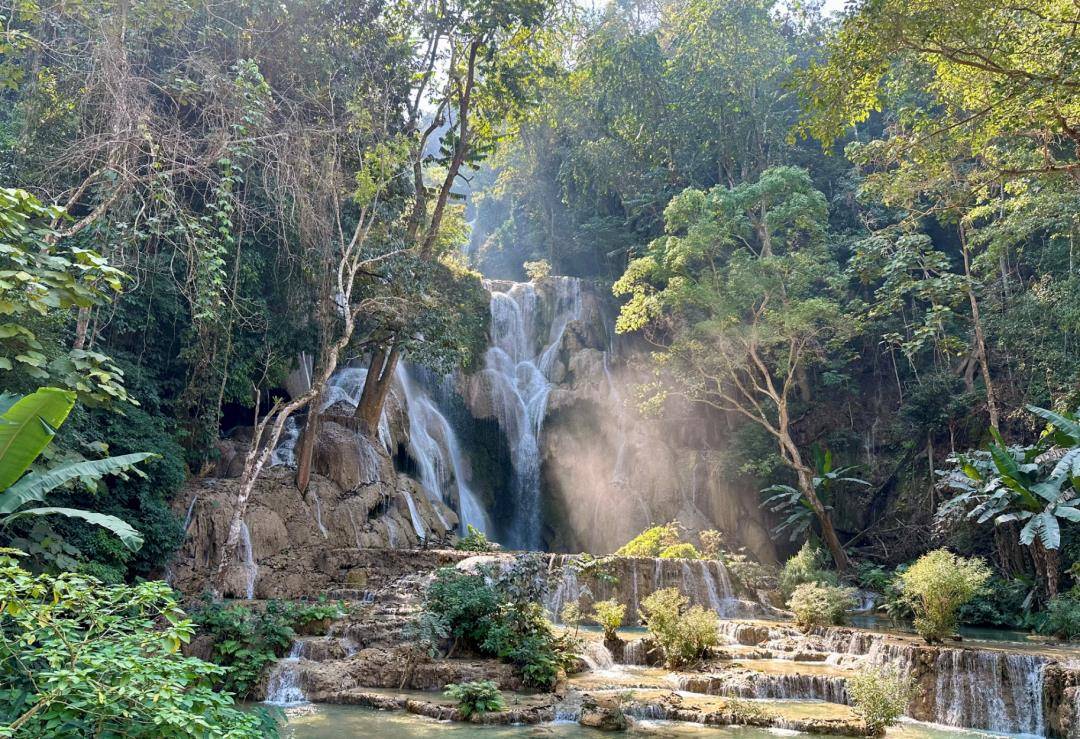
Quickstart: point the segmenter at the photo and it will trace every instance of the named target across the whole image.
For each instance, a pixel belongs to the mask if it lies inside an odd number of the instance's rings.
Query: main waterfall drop
[[[582,301],[580,279],[555,276],[553,305],[543,307],[533,283],[484,282],[491,294],[491,345],[485,354],[484,367],[480,374],[489,395],[490,407],[508,442],[513,470],[513,513],[509,529],[506,533],[506,545],[516,549],[541,549],[540,439],[551,386],[551,371],[569,322],[580,318]],[[538,315],[545,308],[551,315],[547,333],[543,333]]]

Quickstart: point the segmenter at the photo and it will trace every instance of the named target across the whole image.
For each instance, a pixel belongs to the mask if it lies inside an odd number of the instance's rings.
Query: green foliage
[[[524,272],[529,280],[535,282],[550,276],[551,272],[551,264],[546,260],[539,260],[535,261],[526,261],[523,265]]]
[[[217,693],[211,686],[225,674],[224,669],[181,654],[179,648],[192,637],[193,627],[183,616],[169,587],[163,582],[147,582],[132,586],[104,586],[94,579],[75,574],[30,576],[11,556],[0,556],[0,646],[0,724],[19,727],[17,733],[29,736],[71,737],[86,736],[170,737],[276,737],[278,727],[262,713],[239,711],[228,693]]]
[[[847,612],[854,608],[857,603],[853,589],[817,582],[804,582],[795,587],[787,603],[790,610],[794,613],[796,625],[805,631],[815,626],[830,625],[841,625],[847,622]]]
[[[1059,549],[1061,542],[1061,521],[1080,522],[1080,421],[1075,414],[1061,414],[1029,405],[1028,410],[1052,424],[1039,442],[1031,446],[1007,446],[998,433],[987,451],[953,455],[949,460],[957,467],[945,476],[945,485],[959,493],[941,505],[938,516],[946,520],[961,511],[981,524],[992,520],[998,525],[1010,522],[1024,522],[1020,532],[1020,544],[1030,545],[1037,540],[1045,549]]]
[[[447,696],[457,701],[458,708],[463,718],[467,720],[486,713],[502,711],[505,705],[497,684],[492,681],[485,680],[456,684],[448,684],[444,692]]]
[[[929,643],[939,642],[955,632],[959,609],[982,591],[991,574],[988,567],[981,559],[960,557],[943,549],[939,549],[922,556],[900,575],[903,597],[911,606],[915,615],[914,625],[919,634]]]
[[[756,726],[767,725],[776,719],[776,714],[768,709],[762,702],[747,699],[727,698],[724,703],[724,712],[730,716],[730,723],[734,725],[747,725]]]
[[[1037,627],[1038,633],[1051,635],[1064,640],[1071,641],[1080,639],[1080,594],[1074,590],[1052,598],[1047,606],[1044,617]]]
[[[500,548],[497,543],[489,541],[485,535],[471,525],[467,525],[467,532],[466,536],[459,539],[454,545],[455,549],[461,551],[486,552],[498,551]]]
[[[1016,628],[1027,623],[1032,618],[1033,597],[1035,585],[1031,577],[1018,577],[1006,579],[995,573],[987,581],[983,590],[974,597],[960,609],[958,620],[963,624],[1004,628]]]
[[[812,507],[801,490],[785,484],[775,484],[759,491],[768,496],[760,505],[770,511],[785,517],[771,532],[777,537],[787,530],[789,541],[796,541],[807,536],[814,521],[814,513]],[[849,476],[858,466],[833,467],[832,451],[815,445],[812,449],[814,465],[814,474],[812,481],[815,493],[827,510],[831,510],[830,502],[833,497],[844,484],[858,485],[869,487],[870,483],[862,479]]]
[[[573,628],[576,635],[584,618],[581,606],[576,602],[568,602],[563,607],[559,615],[560,622],[565,625]]]
[[[74,308],[87,309],[104,302],[120,291],[126,276],[95,251],[72,245],[58,246],[56,226],[64,216],[61,208],[46,206],[25,190],[0,188],[0,317],[14,319],[0,324],[0,371],[15,373],[36,382],[47,380],[77,391],[84,402],[107,404],[113,401],[131,401],[123,387],[123,374],[105,355],[80,348],[63,351],[50,345],[54,342],[42,334],[55,331],[56,316]]]
[[[857,671],[847,679],[847,688],[850,698],[853,712],[864,721],[869,735],[874,736],[883,734],[886,728],[895,724],[906,712],[909,704],[916,696],[918,692],[914,678],[906,675],[899,669],[892,667],[870,667]]]
[[[768,590],[777,587],[778,579],[778,573],[776,568],[759,562],[744,550],[724,553],[722,560],[737,584],[741,586],[745,593],[756,595],[758,590]]]
[[[615,553],[616,556],[633,557],[657,557],[665,549],[679,544],[680,533],[677,523],[672,522],[662,525],[650,527],[618,549]]]
[[[779,588],[785,599],[790,598],[797,586],[806,583],[822,583],[828,585],[838,585],[836,573],[824,569],[826,564],[826,554],[811,542],[807,541],[803,544],[798,553],[786,561],[779,576]]]
[[[593,619],[603,629],[605,640],[611,640],[615,638],[617,629],[622,625],[626,612],[626,606],[614,599],[596,601],[592,607]]]
[[[25,504],[42,501],[46,494],[75,480],[96,481],[108,474],[122,474],[153,455],[147,452],[54,466],[45,471],[27,470],[53,439],[59,426],[63,424],[75,403],[75,393],[54,388],[41,388],[32,394],[19,398],[9,395],[0,396],[0,471],[0,526],[6,527],[23,517],[59,515],[80,519],[104,528],[118,537],[129,550],[137,550],[143,543],[143,536],[120,518],[92,511],[54,506],[27,508]]]
[[[519,668],[526,685],[547,690],[554,685],[560,671],[569,665],[576,649],[576,641],[570,635],[556,636],[542,608],[543,584],[542,563],[539,557],[522,555],[508,568],[488,567],[478,574],[464,573],[452,568],[440,569],[425,594],[423,611],[415,629],[432,648],[446,648],[447,655],[461,648],[496,657]]]
[[[701,555],[693,544],[685,542],[672,545],[663,548],[657,556],[662,559],[700,559]]]
[[[689,600],[674,587],[655,591],[641,601],[643,620],[651,636],[663,650],[667,665],[672,668],[687,664],[704,656],[708,648],[718,643],[718,619],[716,614],[697,605],[687,608]]]
[[[345,614],[340,603],[321,600],[312,603],[271,601],[261,610],[241,605],[208,601],[192,614],[193,621],[201,634],[212,636],[214,662],[227,668],[219,676],[218,683],[219,687],[246,698],[259,682],[268,668],[284,655],[296,636],[296,630],[311,622],[340,617]]]

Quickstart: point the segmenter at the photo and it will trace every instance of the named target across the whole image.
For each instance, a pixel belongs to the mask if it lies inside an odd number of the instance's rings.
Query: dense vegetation
[[[695,420],[698,450],[734,483],[759,489],[785,565],[760,565],[707,529],[689,536],[672,523],[648,529],[618,554],[724,561],[743,592],[777,588],[805,625],[843,620],[853,583],[882,594],[889,613],[912,619],[928,641],[945,639],[962,623],[1033,628],[1069,639],[1080,635],[1080,42],[1077,5],[1057,0],[856,1],[829,17],[816,4],[762,0],[617,0],[595,10],[553,0],[354,2],[235,0],[10,2],[0,13],[0,541],[21,554],[4,556],[0,667],[8,722],[45,735],[109,733],[120,719],[164,733],[262,732],[260,716],[236,713],[226,689],[246,693],[289,637],[297,615],[254,614],[212,605],[197,616],[230,673],[176,652],[192,629],[159,579],[185,536],[170,504],[186,480],[213,470],[222,434],[256,419],[214,585],[235,553],[249,496],[290,416],[305,416],[294,483],[305,491],[328,378],[353,356],[369,368],[354,421],[373,436],[401,358],[440,374],[476,369],[490,328],[482,277],[580,276],[611,293],[617,343],[639,378],[633,420],[676,432]],[[432,651],[469,650],[513,663],[531,686],[550,687],[572,652],[544,619],[534,563],[522,559],[510,574],[442,572],[428,593],[421,631]],[[663,590],[642,605],[671,665],[695,659],[708,645],[709,618]],[[866,685],[867,721],[887,723],[901,686]],[[73,639],[89,643],[78,677],[35,667],[65,661]],[[593,615],[611,637],[625,614],[601,602]],[[479,711],[498,702],[484,685],[458,696]],[[497,546],[473,530],[458,547],[483,553]],[[151,707],[130,699],[151,689],[161,694]],[[124,626],[101,640],[102,622]]]

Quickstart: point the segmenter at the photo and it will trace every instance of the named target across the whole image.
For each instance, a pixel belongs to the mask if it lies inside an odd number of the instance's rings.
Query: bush
[[[540,558],[524,555],[504,571],[489,567],[479,574],[464,573],[451,568],[440,569],[426,592],[423,612],[418,620],[416,629],[428,643],[438,647],[449,641],[448,656],[461,647],[498,658],[515,666],[528,686],[545,689],[554,685],[560,671],[571,662],[577,645],[571,636],[556,636],[539,603],[543,592],[538,589]]]
[[[485,713],[501,711],[505,706],[496,682],[484,680],[457,684],[446,685],[445,694],[457,701],[459,710],[465,719],[469,719],[474,715],[481,715]]]
[[[702,530],[699,535],[699,539],[701,546],[701,551],[704,557],[710,559],[722,559],[724,555],[724,536],[721,531],[713,530]]]
[[[665,549],[679,543],[679,532],[677,524],[673,523],[650,527],[615,552],[616,556],[633,557],[656,557]]]
[[[660,559],[700,559],[701,556],[697,549],[690,543],[679,543],[663,548],[658,555]]]
[[[20,721],[20,736],[253,737],[277,736],[277,725],[263,712],[238,711],[230,694],[217,692],[212,687],[227,670],[182,654],[179,647],[195,633],[191,621],[184,619],[170,587],[163,582],[146,582],[131,586],[105,586],[93,578],[72,574],[34,576],[21,569],[7,551],[0,551],[0,640],[0,725],[9,726]]]
[[[542,259],[540,260],[524,262],[522,266],[529,281],[538,281],[551,275],[551,268],[550,263],[546,260]]]
[[[779,587],[785,600],[789,599],[797,586],[804,583],[816,582],[831,585],[838,585],[838,580],[836,574],[825,569],[826,557],[825,553],[808,542],[804,544],[796,555],[792,557],[784,564],[779,579]]]
[[[652,637],[663,650],[667,666],[674,668],[702,657],[708,648],[718,643],[718,619],[716,614],[699,606],[687,607],[689,600],[674,587],[655,591],[643,600],[641,605],[645,623]]]
[[[560,620],[563,625],[574,628],[575,634],[579,629],[584,616],[580,606],[577,602],[569,602],[565,604],[560,613]]]
[[[723,706],[724,712],[728,714],[730,723],[734,725],[761,725],[771,723],[778,717],[775,713],[767,709],[763,703],[754,700],[735,698],[726,698]]]
[[[481,532],[471,525],[467,525],[467,535],[456,542],[454,548],[460,551],[485,552],[491,552],[498,551],[501,547],[496,543],[492,542]]]
[[[593,607],[593,614],[595,622],[603,628],[605,640],[611,640],[615,638],[617,629],[622,625],[626,611],[626,606],[613,599],[594,602]]]
[[[742,550],[738,552],[725,554],[723,561],[731,575],[744,591],[750,594],[754,594],[759,590],[768,590],[777,587],[777,572],[775,568],[756,561]]]
[[[1064,640],[1072,640],[1080,638],[1080,593],[1074,591],[1056,596],[1048,604],[1044,618],[1038,627],[1039,633],[1051,635]]]
[[[788,607],[794,612],[796,625],[804,630],[821,625],[840,625],[845,623],[848,610],[854,608],[857,603],[853,589],[816,582],[798,584],[788,601]]]
[[[853,712],[864,720],[868,735],[881,735],[886,727],[894,725],[907,709],[908,704],[916,696],[916,686],[914,680],[895,668],[876,668],[872,667],[860,670],[847,679],[847,689],[851,702]]]
[[[913,565],[900,575],[904,599],[910,604],[915,615],[914,625],[918,633],[929,643],[939,642],[943,638],[955,633],[959,609],[983,590],[984,585],[991,575],[990,570],[983,560],[976,558],[967,559],[953,554],[942,548],[923,555]]]
[[[1009,628],[1015,628],[1026,621],[1028,617],[1027,597],[1034,585],[1032,581],[1019,578],[1007,580],[999,576],[992,575],[981,592],[959,610],[958,621],[963,624]]]

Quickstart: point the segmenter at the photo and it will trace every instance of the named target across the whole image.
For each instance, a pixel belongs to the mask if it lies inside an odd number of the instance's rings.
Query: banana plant
[[[6,526],[20,518],[31,516],[61,515],[84,520],[107,529],[118,537],[127,548],[135,551],[144,543],[141,534],[120,518],[92,511],[62,507],[27,507],[29,503],[42,502],[48,493],[74,480],[93,481],[107,475],[137,470],[135,464],[157,455],[149,453],[138,453],[70,463],[42,471],[30,470],[32,464],[50,443],[74,406],[76,393],[57,388],[46,387],[21,397],[5,393],[0,396],[0,526]]]
[[[949,459],[954,465],[953,469],[939,472],[945,486],[958,494],[944,503],[938,511],[939,518],[948,518],[962,511],[980,524],[993,521],[997,524],[1023,522],[1020,543],[1028,547],[1037,541],[1047,550],[1056,550],[1061,546],[1060,520],[1080,522],[1080,422],[1078,412],[1061,414],[1033,406],[1026,406],[1029,411],[1050,423],[1036,444],[1028,446],[1007,445],[997,431],[992,429],[994,440],[985,451],[952,455]]]
[[[784,484],[775,484],[761,490],[761,494],[770,495],[760,505],[770,511],[786,516],[773,530],[773,534],[778,536],[784,532],[789,532],[789,541],[797,541],[807,533],[815,519],[815,514],[801,491],[792,486]],[[849,483],[869,487],[870,483],[862,479],[850,476],[858,467],[854,465],[833,468],[833,458],[830,450],[814,445],[812,452],[815,469],[813,480],[814,488],[828,511],[833,509],[828,503],[836,486],[843,483]]]

